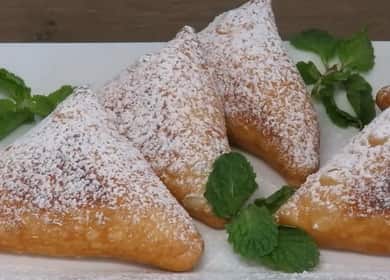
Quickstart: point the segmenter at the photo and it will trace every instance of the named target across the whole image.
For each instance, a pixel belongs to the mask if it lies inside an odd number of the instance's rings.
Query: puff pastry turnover
[[[324,247],[343,249],[367,253],[390,254],[390,109],[387,109],[359,134],[337,155],[318,172],[308,177],[306,182],[288,202],[280,210],[278,214],[279,220],[282,224],[294,225],[305,229]]]
[[[103,103],[107,111],[114,113],[120,133],[126,136],[143,154],[159,177],[193,217],[197,218],[209,225],[215,227],[223,227],[224,221],[214,215],[211,208],[204,197],[205,186],[214,161],[218,156],[230,150],[226,134],[222,100],[215,92],[215,85],[203,59],[199,44],[191,27],[185,27],[180,33],[159,52],[144,56],[137,62],[124,71],[113,81],[107,84],[103,90]]]
[[[103,108],[99,104],[95,95],[86,89],[80,89],[65,101],[48,117],[26,135],[1,151],[0,164],[0,250],[9,252],[72,257],[109,257],[147,264],[174,271],[189,270],[196,264],[203,250],[203,243],[190,217],[176,201],[155,174],[139,152],[111,128]]]
[[[303,183],[306,177],[317,170],[319,165],[319,128],[316,114],[303,82],[293,62],[288,56],[282,44],[275,23],[270,0],[253,0],[234,10],[229,11],[219,16],[205,29],[198,34],[205,52],[208,63],[214,68],[219,88],[224,97],[225,112],[229,139],[235,144],[261,157],[283,175],[290,184],[295,185]]]

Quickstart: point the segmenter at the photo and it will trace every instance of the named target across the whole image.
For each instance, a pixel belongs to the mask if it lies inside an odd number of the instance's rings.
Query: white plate
[[[226,241],[226,232],[213,230],[198,223],[198,227],[205,239],[206,249],[201,263],[193,273],[171,274],[136,265],[100,260],[84,260],[58,259],[0,254],[0,279],[14,280],[19,279],[109,279],[113,280],[128,279],[269,279],[390,279],[390,258],[324,250],[321,251],[321,264],[315,272],[300,274],[282,274],[272,272],[262,267],[245,262],[233,253]],[[34,93],[42,93],[51,91],[63,84],[81,85],[88,84],[96,88],[115,75],[140,55],[160,48],[163,43],[120,43],[118,44],[0,44],[0,67],[4,67],[16,73],[25,79],[26,83],[32,87]],[[321,160],[323,164],[344,145],[358,131],[355,129],[339,129],[330,123],[321,106],[317,106],[321,125]],[[390,42],[376,42],[375,49],[377,58],[375,69],[366,76],[373,86],[375,92],[382,86],[390,84]],[[281,186],[284,182],[278,175],[260,160],[248,155],[258,175],[259,190],[256,195],[267,195]],[[29,126],[24,126],[0,143],[0,147],[9,143],[29,129]],[[299,52],[287,46],[293,58],[297,60],[306,60],[314,58],[306,53]],[[338,98],[342,105],[346,104],[344,98]]]

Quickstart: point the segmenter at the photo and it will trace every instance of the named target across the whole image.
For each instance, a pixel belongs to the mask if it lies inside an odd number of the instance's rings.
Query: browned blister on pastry
[[[96,95],[85,89],[79,89],[36,127],[1,152],[0,163],[0,250],[8,252],[71,257],[106,257],[153,265],[168,270],[179,271],[190,270],[198,261],[203,251],[203,242],[190,217],[170,193],[154,173],[141,154],[112,129],[104,110],[99,104]]]
[[[326,247],[350,250],[367,253],[390,254],[390,109],[387,109],[359,134],[337,155],[316,173],[308,177],[306,182],[278,213],[280,223],[301,227],[311,234],[321,246]]]
[[[193,216],[213,227],[223,227],[224,221],[214,215],[210,206],[204,197],[206,183],[215,159],[222,154],[230,151],[226,134],[222,100],[216,93],[214,82],[205,64],[196,36],[191,28],[185,27],[180,33],[159,52],[144,56],[137,62],[121,73],[118,78],[106,85],[103,90],[103,104],[108,111],[115,114],[119,131],[129,139],[143,154],[157,174],[175,196],[189,212]]]
[[[228,135],[231,141],[237,145],[261,157],[283,175],[290,184],[297,185],[303,183],[306,177],[317,170],[319,165],[319,129],[316,113],[304,84],[293,62],[288,56],[283,46],[276,27],[270,0],[253,0],[236,9],[225,13],[219,16],[205,29],[199,33],[199,38],[204,48],[208,63],[214,68],[219,88],[224,97],[224,101]]]

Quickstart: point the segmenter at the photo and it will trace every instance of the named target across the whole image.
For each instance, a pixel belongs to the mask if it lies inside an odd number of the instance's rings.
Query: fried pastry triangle
[[[139,61],[121,73],[118,78],[106,85],[103,90],[103,104],[108,111],[115,114],[119,131],[129,139],[143,154],[159,177],[189,212],[193,216],[214,227],[223,227],[224,221],[214,215],[211,208],[204,197],[205,186],[214,161],[220,155],[230,151],[226,134],[222,100],[215,92],[215,88],[213,80],[205,65],[200,48],[193,30],[189,27],[185,27],[168,45],[158,52],[153,54],[143,56]]]
[[[304,84],[293,62],[288,56],[280,38],[275,23],[270,0],[253,0],[234,10],[229,11],[219,16],[205,29],[199,33],[199,39],[205,51],[207,61],[214,69],[220,91],[224,97],[225,112],[229,139],[235,144],[261,157],[283,175],[290,184],[297,185],[303,183],[306,177],[318,169],[319,161],[319,128],[316,114]]]
[[[278,215],[280,223],[301,227],[311,234],[323,247],[327,247],[357,251],[367,253],[390,254],[390,109],[387,109],[359,134],[336,156],[315,174],[309,176],[306,182],[288,202],[280,210]]]
[[[174,271],[189,270],[196,264],[202,252],[203,243],[190,217],[171,195],[149,166],[140,153],[111,128],[107,115],[93,92],[80,88],[48,117],[26,135],[1,151],[0,168],[0,250],[9,252],[72,257],[107,257],[147,264]]]

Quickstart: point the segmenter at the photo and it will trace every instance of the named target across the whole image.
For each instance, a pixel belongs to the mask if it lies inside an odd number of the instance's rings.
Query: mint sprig
[[[321,30],[311,29],[300,33],[292,37],[290,42],[294,46],[299,49],[317,54],[321,59],[325,71],[321,72],[317,66],[312,61],[306,62],[301,61],[297,63],[297,67],[302,77],[306,84],[312,86],[312,96],[323,104],[329,117],[335,125],[343,128],[351,126],[361,129],[373,119],[376,115],[374,98],[372,96],[372,88],[360,73],[369,71],[373,68],[375,61],[374,50],[366,30],[358,32],[349,38],[343,39],[337,39],[327,32]],[[336,92],[340,89],[347,93],[347,98],[355,112],[355,116],[346,112],[336,104],[335,99]],[[332,58],[337,58],[339,63],[331,64]]]
[[[295,190],[291,187],[285,186],[267,198],[258,198],[254,203],[242,208],[250,196],[256,188],[255,174],[251,165],[243,156],[237,153],[231,153],[220,156],[215,162],[207,183],[205,196],[212,207],[215,214],[231,220],[226,226],[228,241],[232,246],[234,251],[246,259],[251,260],[275,270],[287,272],[300,272],[313,269],[319,262],[319,253],[315,242],[303,231],[299,229],[278,225],[272,215],[294,194]]]
[[[257,188],[257,184],[255,180],[256,175],[248,160],[242,155],[236,152],[232,152],[227,154],[222,155],[214,162],[212,171],[208,178],[206,189],[205,196],[213,208],[215,214],[220,217],[228,219],[237,214],[244,204]]]
[[[0,92],[6,95],[6,99],[0,99],[0,140],[5,137],[21,125],[34,121],[36,116],[45,117],[53,111],[57,105],[73,92],[73,87],[69,86],[64,86],[49,95],[31,95],[31,90],[21,78],[10,72],[5,69],[0,69]]]
[[[239,212],[238,216],[233,219],[226,227],[229,235],[228,240],[232,245],[235,252],[250,260],[256,261],[272,269],[287,272],[301,272],[311,270],[319,263],[319,251],[316,244],[311,237],[302,230],[297,228],[277,225],[272,214],[278,210],[291,196],[295,192],[289,187],[285,186],[267,198],[260,199],[256,200],[255,204],[250,205]]]

